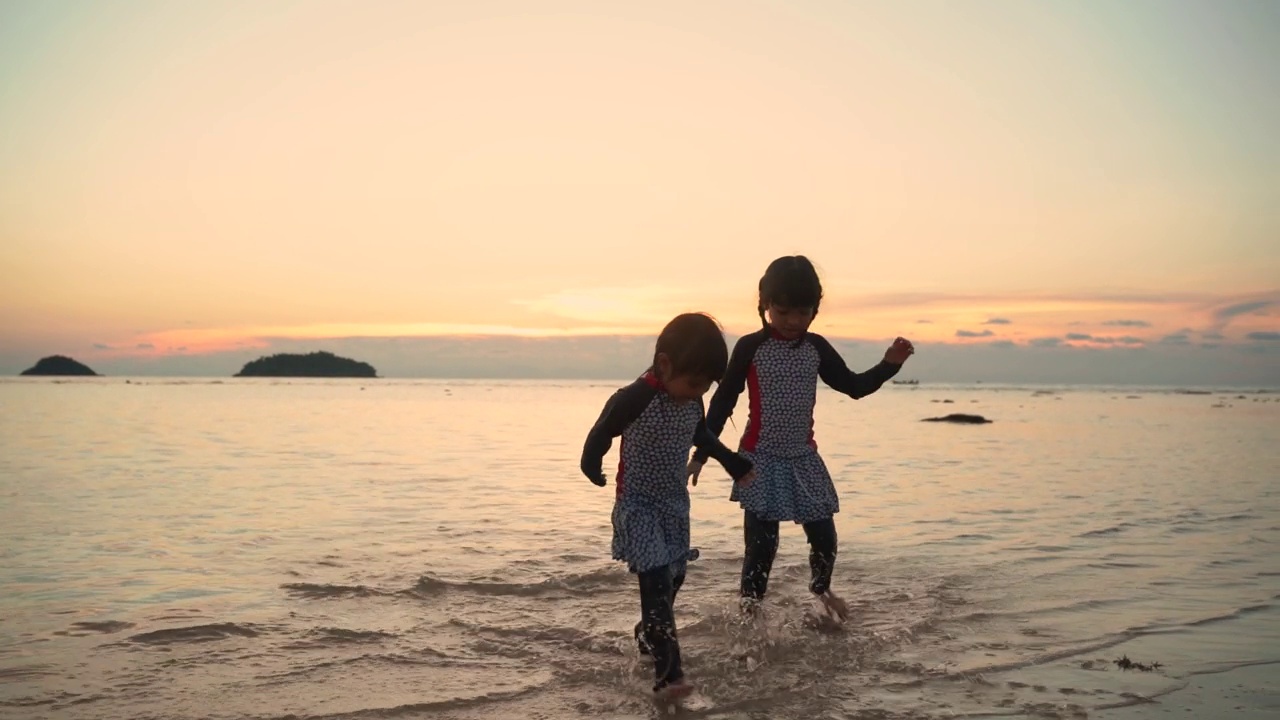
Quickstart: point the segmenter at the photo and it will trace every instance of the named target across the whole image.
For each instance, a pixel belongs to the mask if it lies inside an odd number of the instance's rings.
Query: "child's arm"
[[[713,438],[718,438],[732,413],[739,397],[745,389],[749,372],[756,351],[765,337],[763,330],[743,337],[738,340],[730,357],[724,377],[720,381],[705,416],[705,428]],[[699,446],[692,459],[700,464],[705,462],[709,454]]]
[[[875,392],[887,381],[896,375],[901,368],[901,362],[893,363],[887,358],[865,372],[860,374],[850,370],[843,359],[830,343],[820,335],[811,333],[806,336],[818,350],[820,358],[819,375],[828,386],[855,399],[859,399]]]
[[[739,481],[746,477],[753,469],[753,463],[746,457],[729,449],[707,428],[705,415],[699,422],[695,432],[694,441],[697,452],[706,454],[718,461],[735,481]],[[696,475],[693,481],[696,486]]]
[[[611,447],[613,438],[622,434],[623,430],[641,414],[657,392],[655,388],[640,380],[619,390],[607,401],[601,414],[589,433],[584,444],[579,467],[585,476],[598,486],[604,487],[608,482],[602,470],[603,459]]]

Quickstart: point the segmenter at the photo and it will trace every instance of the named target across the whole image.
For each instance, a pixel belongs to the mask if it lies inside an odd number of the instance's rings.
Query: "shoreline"
[[[1088,716],[1102,720],[1151,720],[1175,717],[1211,720],[1218,718],[1242,718],[1246,720],[1268,720],[1280,716],[1280,661],[1260,661],[1255,663],[1188,675],[1182,679],[1180,684],[1143,702],[1129,703],[1091,708]]]

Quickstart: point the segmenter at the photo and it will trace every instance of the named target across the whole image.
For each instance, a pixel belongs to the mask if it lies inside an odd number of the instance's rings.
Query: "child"
[[[822,336],[807,332],[822,299],[822,288],[814,265],[804,256],[789,256],[773,261],[760,281],[758,309],[764,328],[737,341],[724,377],[712,399],[706,421],[707,429],[718,437],[745,386],[749,393],[749,419],[739,447],[755,464],[758,479],[749,486],[734,486],[730,497],[744,508],[745,549],[740,591],[743,611],[753,612],[763,598],[778,545],[780,520],[802,524],[810,546],[811,590],[831,616],[845,620],[848,606],[829,589],[837,542],[833,517],[840,507],[831,476],[817,451],[812,428],[818,378],[834,389],[857,400],[870,394],[895,375],[914,350],[909,341],[897,337],[879,364],[862,374],[851,372],[835,349]],[[695,481],[708,455],[699,448],[687,470]]]
[[[726,447],[706,429],[702,399],[713,381],[719,381],[725,372],[729,352],[717,321],[702,313],[680,314],[665,327],[657,340],[653,365],[639,379],[614,393],[587,437],[581,457],[581,470],[596,486],[607,485],[601,463],[615,436],[622,436],[613,513],[612,558],[625,561],[639,579],[642,618],[635,631],[642,651],[652,655],[656,672],[655,694],[663,698],[688,694],[694,687],[683,679],[673,611],[674,597],[684,581],[686,563],[690,556],[690,504],[686,480],[686,461],[692,446],[716,459],[743,486],[753,478],[752,462]]]

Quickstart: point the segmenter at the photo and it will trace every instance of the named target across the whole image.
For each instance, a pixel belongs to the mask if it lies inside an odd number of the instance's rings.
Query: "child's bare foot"
[[[682,677],[654,690],[654,696],[655,700],[664,701],[673,701],[687,696],[694,692],[695,686]]]
[[[842,622],[847,620],[849,612],[848,604],[829,590],[818,596],[819,600],[830,615]]]

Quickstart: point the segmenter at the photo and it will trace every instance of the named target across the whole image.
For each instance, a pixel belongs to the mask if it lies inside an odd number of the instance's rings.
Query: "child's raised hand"
[[[690,479],[693,486],[697,485],[699,475],[703,467],[704,463],[697,460],[698,459],[691,458],[687,466],[687,474]]]
[[[899,336],[886,351],[884,357],[884,361],[896,365],[902,365],[914,352],[914,348],[911,342]]]

